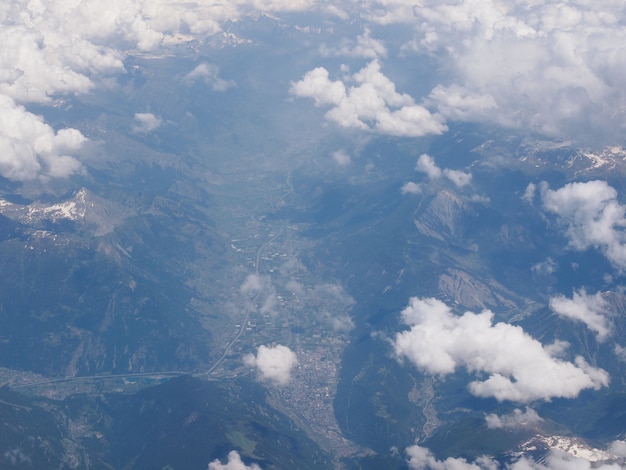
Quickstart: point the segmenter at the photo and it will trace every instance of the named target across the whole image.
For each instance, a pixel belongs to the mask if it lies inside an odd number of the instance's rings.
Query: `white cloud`
[[[233,80],[225,80],[219,76],[220,71],[219,67],[213,64],[205,63],[201,63],[185,76],[183,80],[186,84],[191,84],[199,80],[201,80],[210,86],[211,86],[212,90],[222,92],[237,85]]]
[[[228,455],[228,460],[226,464],[223,464],[217,459],[209,463],[208,470],[261,470],[260,466],[254,463],[248,466],[242,461],[240,456],[237,451],[231,451]]]
[[[544,420],[539,416],[535,410],[527,407],[524,412],[519,409],[515,409],[511,414],[499,416],[495,414],[490,414],[485,417],[485,420],[488,428],[492,429],[509,428],[517,428],[521,426],[532,426],[540,423]]]
[[[626,57],[621,52],[626,45],[626,33],[622,25],[623,5],[619,2],[574,2],[514,0],[510,2],[463,0],[418,3],[414,6],[399,0],[391,0],[378,15],[372,1],[367,4],[371,19],[382,23],[411,22],[416,25],[416,36],[407,48],[425,54],[435,55],[449,75],[445,81],[433,89],[426,101],[448,119],[471,121],[488,121],[502,125],[521,128],[546,135],[584,140],[600,139],[621,142],[626,120],[626,92],[621,85],[621,79],[626,71]]]
[[[409,468],[413,470],[495,470],[499,468],[496,462],[488,457],[482,457],[473,462],[469,462],[465,459],[461,458],[454,458],[450,457],[443,461],[437,460],[430,450],[424,447],[417,445],[407,447],[406,452],[408,459]]]
[[[525,190],[524,195],[523,193],[522,199],[525,201],[529,204],[533,204],[534,199],[535,197],[536,189],[536,185],[533,183],[529,183]]]
[[[608,385],[609,377],[604,370],[591,367],[582,357],[577,357],[573,364],[557,357],[567,348],[567,343],[559,342],[545,346],[525,333],[521,327],[503,323],[492,324],[493,312],[485,310],[478,314],[467,312],[460,316],[454,315],[446,304],[434,298],[412,298],[409,304],[402,312],[402,319],[411,329],[396,334],[393,345],[397,359],[406,358],[418,368],[428,373],[444,376],[455,372],[457,367],[464,367],[471,373],[489,376],[483,380],[477,380],[468,384],[471,394],[482,397],[493,397],[500,401],[530,402],[536,400],[548,400],[555,397],[575,398],[581,390],[591,388],[596,390]],[[544,380],[547,376],[552,377],[550,381]]]
[[[443,172],[444,176],[454,183],[458,187],[463,187],[471,183],[472,178],[471,174],[460,171],[461,170],[444,169]]]
[[[617,440],[613,442],[612,442],[609,448],[610,451],[614,454],[621,457],[626,457],[626,441],[621,441]]]
[[[282,386],[287,385],[291,379],[291,370],[298,362],[296,354],[284,345],[268,346],[260,345],[257,351],[257,355],[249,354],[244,357],[244,363],[251,367],[256,367],[260,380],[269,382],[275,385]]]
[[[152,113],[136,113],[134,117],[135,123],[133,126],[133,132],[140,133],[147,133],[159,128],[163,121]]]
[[[401,189],[401,193],[404,194],[420,194],[422,190],[420,186],[417,184],[413,182],[408,182],[402,186]]]
[[[558,266],[552,257],[548,257],[545,261],[535,264],[531,267],[531,271],[536,274],[543,275],[550,275],[554,273],[558,270]]]
[[[571,300],[562,295],[551,298],[549,304],[551,309],[560,316],[582,322],[591,330],[595,332],[599,341],[603,341],[610,334],[610,322],[608,318],[608,303],[599,292],[594,295],[587,294],[583,288],[578,292],[574,292]]]
[[[551,190],[545,182],[541,184],[541,194],[544,210],[557,215],[561,223],[566,227],[565,232],[569,240],[569,246],[573,249],[581,251],[594,247],[600,250],[613,265],[622,270],[626,267],[626,234],[623,229],[626,225],[625,207],[618,202],[616,190],[610,186],[604,181],[596,180],[583,183],[570,183],[557,190]]]
[[[255,305],[251,303],[246,307],[249,309],[257,309],[262,314],[266,314],[275,315],[278,302],[276,290],[269,276],[262,276],[255,273],[248,275],[240,287],[240,292],[250,300],[259,303]]]
[[[325,57],[339,57],[343,56],[370,59],[383,58],[387,56],[387,49],[382,41],[375,39],[370,36],[370,31],[367,27],[363,34],[358,36],[356,41],[342,40],[338,46],[328,46],[324,43],[320,48],[320,54]]]
[[[626,362],[626,347],[623,347],[618,344],[616,344],[614,350],[615,353],[618,358],[619,359]]]
[[[440,115],[432,114],[425,107],[416,104],[409,95],[397,93],[395,84],[381,72],[379,62],[374,60],[349,78],[356,85],[347,87],[343,81],[331,81],[327,69],[319,67],[306,73],[301,81],[292,82],[289,92],[295,96],[312,98],[317,106],[331,106],[325,117],[343,127],[367,130],[388,135],[410,137],[416,137],[432,134],[440,134],[447,130]]]
[[[416,170],[424,173],[431,179],[436,179],[441,177],[442,173],[441,169],[437,165],[432,157],[426,154],[422,154],[418,159],[416,166]]]
[[[437,179],[443,176],[451,181],[458,187],[463,187],[471,183],[472,175],[458,170],[446,169],[442,169],[435,164],[434,158],[426,154],[422,154],[418,159],[416,166],[416,170],[426,174],[431,179]]]
[[[544,461],[546,462],[539,463],[527,457],[524,457],[517,461],[508,468],[511,470],[593,470],[623,470],[623,466],[617,463],[600,463],[591,461],[581,457],[576,457],[568,453],[557,451],[551,451]]]
[[[78,160],[69,154],[78,152],[86,139],[78,130],[69,128],[60,130],[56,132],[38,116],[27,111],[24,107],[17,104],[10,98],[0,95],[0,174],[5,177],[14,181],[66,177],[81,170],[82,166]]]
[[[352,330],[355,326],[354,322],[350,316],[346,314],[334,315],[328,312],[325,315],[334,331],[339,332],[348,332]]]
[[[617,463],[606,463],[592,462],[584,458],[574,456],[567,453],[555,450],[551,451],[546,458],[539,463],[527,457],[522,457],[511,465],[502,466],[488,456],[479,457],[471,463],[462,458],[448,458],[444,460],[438,460],[429,449],[418,445],[413,445],[406,449],[409,468],[413,470],[526,470],[589,470],[593,469],[602,470],[622,470],[623,466]]]
[[[351,159],[349,155],[343,150],[339,150],[335,152],[333,152],[332,157],[336,164],[342,167],[348,166],[351,162]]]

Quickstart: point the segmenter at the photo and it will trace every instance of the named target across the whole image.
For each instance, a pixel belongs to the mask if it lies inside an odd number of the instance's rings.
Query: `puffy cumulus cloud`
[[[64,177],[68,176],[81,170],[81,163],[70,154],[78,152],[86,139],[77,129],[62,129],[56,132],[38,116],[31,113],[8,97],[0,95],[0,175],[15,181]]]
[[[407,447],[406,452],[408,459],[409,468],[413,470],[496,470],[499,468],[496,462],[488,457],[482,457],[471,463],[462,458],[454,458],[450,457],[442,461],[437,459],[428,448],[422,447],[418,445]]]
[[[417,184],[413,182],[408,182],[402,186],[401,189],[401,193],[404,194],[419,194],[422,192],[422,188]]]
[[[610,332],[610,321],[607,315],[609,314],[608,303],[599,292],[593,295],[587,294],[584,288],[578,292],[574,292],[571,300],[562,295],[551,298],[549,304],[551,309],[560,316],[584,323],[589,329],[595,332],[599,341],[604,341]]]
[[[559,220],[565,227],[565,233],[569,241],[569,246],[573,249],[582,251],[592,247],[599,249],[612,264],[621,270],[626,269],[626,233],[623,228],[626,226],[625,207],[617,201],[617,191],[604,181],[596,180],[582,183],[570,183],[557,190],[550,190],[546,182],[541,184],[541,196],[544,210],[557,216]]]
[[[140,133],[147,133],[159,128],[163,121],[152,113],[136,113],[134,117],[134,124],[132,128],[133,132]]]
[[[227,463],[223,464],[217,459],[209,463],[208,470],[261,470],[260,466],[254,463],[248,466],[242,460],[238,452],[236,451],[231,451],[228,455],[228,459]]]
[[[495,414],[490,414],[485,417],[485,420],[488,428],[492,429],[509,428],[517,428],[521,426],[533,426],[544,421],[537,413],[535,410],[527,407],[524,411],[516,408],[511,414],[499,416]]]
[[[289,92],[295,96],[312,98],[317,106],[330,106],[331,108],[326,114],[327,119],[338,124],[342,127],[360,129],[395,136],[416,137],[432,134],[440,134],[447,130],[440,115],[434,114],[424,107],[415,103],[409,95],[398,93],[393,82],[382,73],[379,62],[375,60],[345,80],[355,84],[349,87],[343,82],[330,80],[328,71],[322,66],[307,72],[299,82],[292,82]]]
[[[296,354],[287,347],[281,344],[274,346],[267,346],[263,345],[259,346],[256,356],[252,354],[244,355],[244,363],[248,366],[257,368],[260,380],[269,382],[275,385],[282,386],[287,385],[291,379],[291,370],[298,362]]]
[[[617,463],[601,463],[595,462],[563,452],[555,450],[551,451],[545,459],[540,463],[528,457],[524,457],[511,464],[503,466],[487,456],[480,457],[471,463],[462,458],[448,458],[444,460],[438,460],[429,449],[418,445],[406,448],[409,468],[413,470],[530,470],[589,470],[593,469],[604,470],[623,470],[623,466]]]
[[[186,84],[191,84],[199,80],[203,81],[211,87],[213,91],[222,92],[237,85],[233,80],[225,80],[219,76],[220,71],[219,67],[213,64],[205,63],[201,63],[185,76],[183,80]]]
[[[623,4],[614,0],[597,2],[582,0],[573,2],[518,0],[507,2],[496,0],[456,0],[409,2],[390,0],[384,9],[377,9],[374,1],[366,2],[369,19],[381,23],[412,22],[416,29],[416,36],[407,47],[420,53],[436,55],[449,75],[444,82],[433,89],[426,101],[448,119],[468,121],[489,121],[501,125],[522,128],[554,137],[621,143],[626,121],[626,91],[621,85],[621,79],[626,71],[626,56],[620,52],[626,47],[626,32],[623,27]]]
[[[325,57],[336,57],[341,56],[363,58],[370,59],[383,58],[387,56],[387,49],[382,41],[375,39],[370,36],[370,31],[367,27],[363,34],[358,36],[356,41],[342,40],[338,46],[328,46],[324,43],[320,48],[320,54]]]
[[[416,170],[426,174],[430,179],[436,179],[442,177],[442,171],[437,165],[432,157],[426,154],[422,154],[418,159],[416,166]]]
[[[442,177],[442,176],[448,179],[460,188],[466,186],[471,183],[472,177],[471,173],[466,173],[459,170],[443,169],[439,168],[432,157],[426,154],[422,154],[418,159],[416,166],[416,170],[426,174],[431,179],[437,179]]]
[[[608,385],[609,377],[606,371],[592,367],[579,355],[573,364],[559,358],[568,344],[559,341],[546,347],[527,334],[521,327],[503,323],[493,324],[493,312],[485,310],[478,314],[467,312],[460,316],[454,315],[446,304],[435,298],[412,298],[409,304],[402,312],[402,319],[411,329],[397,333],[392,343],[398,360],[407,359],[418,368],[426,372],[443,376],[455,372],[457,367],[465,367],[469,372],[489,376],[483,380],[477,380],[469,384],[470,393],[480,397],[493,397],[500,401],[530,402],[536,400],[548,400],[555,397],[575,398],[582,389],[598,389]]]

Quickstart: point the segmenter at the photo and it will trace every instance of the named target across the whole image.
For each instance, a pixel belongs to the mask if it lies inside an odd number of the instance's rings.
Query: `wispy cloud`
[[[527,407],[524,411],[516,409],[511,413],[507,415],[502,415],[490,414],[485,417],[485,420],[488,428],[492,429],[511,428],[517,428],[521,426],[532,426],[543,422],[543,419],[539,416],[535,410]]]
[[[185,76],[183,80],[185,84],[191,84],[197,81],[201,81],[209,85],[213,91],[223,92],[237,85],[233,80],[226,80],[220,77],[220,68],[214,64],[206,63],[201,63]]]

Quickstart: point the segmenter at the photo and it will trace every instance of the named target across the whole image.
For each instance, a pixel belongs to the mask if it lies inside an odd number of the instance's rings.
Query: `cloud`
[[[560,316],[584,323],[589,329],[595,332],[599,341],[604,341],[610,332],[610,322],[607,317],[608,313],[608,303],[599,292],[594,295],[588,295],[583,288],[578,292],[574,292],[571,300],[561,295],[551,298],[549,304],[551,309]]]
[[[396,357],[400,360],[405,358],[425,372],[442,376],[454,373],[457,367],[465,367],[471,374],[488,375],[487,379],[474,381],[469,384],[470,393],[480,397],[493,397],[500,401],[530,402],[536,400],[549,400],[556,397],[575,398],[581,390],[590,388],[596,390],[608,385],[609,377],[606,371],[592,367],[579,355],[572,364],[557,357],[567,348],[567,343],[559,342],[545,346],[527,334],[521,327],[503,323],[493,324],[493,312],[485,310],[478,314],[467,312],[460,316],[454,315],[446,304],[434,298],[413,298],[402,312],[403,320],[411,329],[396,334],[393,344]],[[544,380],[547,376],[552,377],[550,381]]]
[[[248,297],[248,300],[259,301],[258,305],[249,304],[246,308],[253,309],[257,309],[262,314],[276,315],[275,307],[277,306],[278,300],[276,290],[269,276],[264,276],[254,273],[247,276],[240,288],[241,293]]]
[[[266,287],[267,280],[263,277],[257,274],[249,274],[244,281],[240,288],[241,293],[245,294],[256,293],[260,291]]]
[[[162,124],[162,120],[151,113],[136,113],[134,117],[135,123],[132,128],[133,132],[138,133],[147,133],[152,131],[158,128]]]
[[[612,453],[620,457],[626,457],[626,441],[621,441],[617,440],[613,442],[612,442],[609,448]]]
[[[568,453],[552,450],[545,459],[545,462],[539,463],[527,457],[524,457],[517,461],[508,468],[511,470],[563,470],[567,469],[578,470],[622,470],[623,466],[617,463],[603,463],[593,462],[581,457],[576,457]]]
[[[599,249],[614,266],[621,270],[626,269],[626,234],[623,229],[626,225],[625,207],[617,201],[617,191],[604,181],[595,180],[582,183],[570,183],[557,190],[550,190],[546,182],[541,184],[541,195],[544,211],[557,215],[559,221],[565,228],[565,234],[569,240],[569,247],[578,251],[582,251],[592,247]]]
[[[541,275],[545,275],[550,276],[558,270],[558,266],[552,257],[548,257],[545,261],[535,264],[531,267],[531,271],[535,274]]]
[[[623,5],[619,2],[531,2],[520,0],[510,2],[459,0],[435,2],[425,1],[412,5],[398,1],[386,2],[386,9],[377,11],[372,2],[368,2],[369,19],[383,24],[412,22],[416,29],[416,36],[405,49],[435,57],[449,74],[432,91],[425,102],[446,118],[463,121],[485,121],[551,136],[586,141],[621,142],[626,120],[626,92],[621,85],[621,78],[626,71],[626,57],[621,52],[626,45],[626,33],[622,25]]]
[[[442,176],[448,179],[458,187],[463,187],[471,183],[472,175],[458,170],[444,169],[443,170],[435,163],[434,158],[426,154],[422,154],[418,159],[416,166],[416,170],[426,174],[431,179],[437,179],[442,177]]]
[[[503,466],[487,456],[480,457],[470,463],[466,459],[450,457],[444,460],[438,460],[429,449],[418,445],[407,447],[408,466],[412,470],[538,470],[563,470],[567,469],[586,470],[596,469],[601,470],[619,470],[624,467],[616,463],[606,463],[592,462],[584,458],[574,456],[564,452],[553,450],[539,463],[527,457],[523,457],[512,464]]]
[[[422,154],[418,159],[416,166],[416,170],[426,174],[430,179],[436,179],[442,177],[442,172],[440,168],[436,164],[433,158],[426,154]]]
[[[252,354],[249,354],[244,357],[244,362],[247,366],[256,367],[260,380],[269,382],[275,385],[282,386],[287,385],[291,379],[291,370],[298,362],[296,354],[287,347],[282,345],[268,346],[261,345],[258,349],[256,357]]]
[[[402,186],[401,191],[402,194],[420,194],[422,191],[421,187],[417,184],[413,182],[408,182]]]
[[[432,134],[440,134],[447,130],[440,115],[433,114],[425,107],[416,104],[409,95],[397,93],[395,84],[382,73],[379,62],[374,60],[346,80],[356,84],[348,87],[341,81],[331,81],[327,70],[321,66],[306,73],[301,81],[292,82],[289,92],[295,96],[312,98],[317,106],[330,106],[331,108],[326,114],[327,119],[338,124],[342,127],[364,130],[392,136],[416,137]]]
[[[614,348],[614,352],[618,358],[619,359],[625,362],[626,362],[626,347],[623,347],[618,344],[616,344]]]
[[[490,414],[485,417],[485,420],[488,428],[492,429],[511,428],[517,428],[521,426],[532,426],[540,423],[544,420],[538,415],[536,411],[530,408],[526,407],[525,411],[521,411],[520,409],[515,409],[511,414],[499,416],[495,414]]]
[[[329,322],[333,330],[337,332],[348,332],[352,330],[355,325],[353,320],[350,316],[346,314],[334,315],[326,311],[325,316]]]
[[[16,181],[24,181],[37,179],[60,178],[69,176],[80,171],[82,167],[81,163],[71,154],[78,152],[86,139],[80,131],[71,128],[63,129],[56,132],[40,117],[31,113],[8,97],[0,95],[0,174],[8,179]]]
[[[261,470],[260,466],[254,463],[249,466],[243,463],[240,456],[238,452],[233,450],[228,455],[228,462],[225,464],[223,464],[217,459],[209,463],[208,470]]]
[[[183,80],[185,84],[192,84],[199,80],[200,80],[209,85],[213,91],[223,92],[237,85],[233,80],[224,80],[219,75],[220,71],[219,67],[213,64],[205,63],[201,63],[185,76]]]
[[[335,152],[333,152],[332,157],[336,164],[342,167],[348,166],[351,162],[351,159],[349,155],[343,150],[339,150]]]
[[[522,200],[526,201],[527,203],[532,205],[533,204],[536,192],[536,185],[533,183],[529,183],[525,190],[525,191],[522,197]]]
[[[406,452],[408,459],[409,468],[413,470],[494,470],[498,469],[497,463],[488,457],[482,457],[471,463],[462,458],[454,458],[450,457],[443,461],[437,460],[430,450],[424,447],[417,445],[407,447]]]
[[[336,46],[328,46],[324,43],[320,48],[320,54],[324,57],[339,57],[343,56],[370,59],[383,58],[387,56],[387,50],[383,42],[377,39],[371,38],[369,29],[365,28],[364,34],[358,36],[356,42],[344,39]]]

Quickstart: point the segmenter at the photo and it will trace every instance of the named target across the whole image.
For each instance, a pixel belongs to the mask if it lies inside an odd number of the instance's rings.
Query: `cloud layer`
[[[443,376],[453,373],[457,367],[465,367],[469,372],[489,376],[483,380],[477,380],[469,384],[471,394],[482,397],[493,397],[500,401],[530,402],[536,400],[548,400],[556,397],[575,398],[582,389],[598,389],[609,384],[609,376],[604,370],[591,367],[582,357],[577,357],[574,364],[559,358],[567,345],[561,342],[546,346],[529,336],[522,328],[504,323],[493,324],[493,312],[485,310],[478,314],[467,312],[460,316],[454,315],[448,306],[434,298],[412,298],[409,304],[402,312],[403,321],[411,328],[397,334],[393,343],[397,359],[407,359],[418,368],[426,372]]]
[[[258,348],[256,356],[250,353],[244,357],[244,363],[249,366],[257,369],[260,380],[269,382],[274,385],[283,386],[288,384],[291,379],[291,370],[298,362],[296,354],[287,347],[283,345],[269,346],[262,345]]]
[[[626,94],[619,79],[626,69],[626,57],[620,52],[626,44],[626,33],[623,27],[623,5],[619,2],[597,2],[581,0],[573,2],[515,0],[510,2],[462,0],[437,2],[421,2],[412,7],[399,1],[389,1],[384,21],[413,21],[416,27],[415,39],[406,47],[419,53],[437,55],[451,75],[433,90],[428,99],[447,119],[495,122],[501,125],[523,128],[549,136],[592,140],[609,138],[623,140],[619,137],[626,123],[624,109]]]

